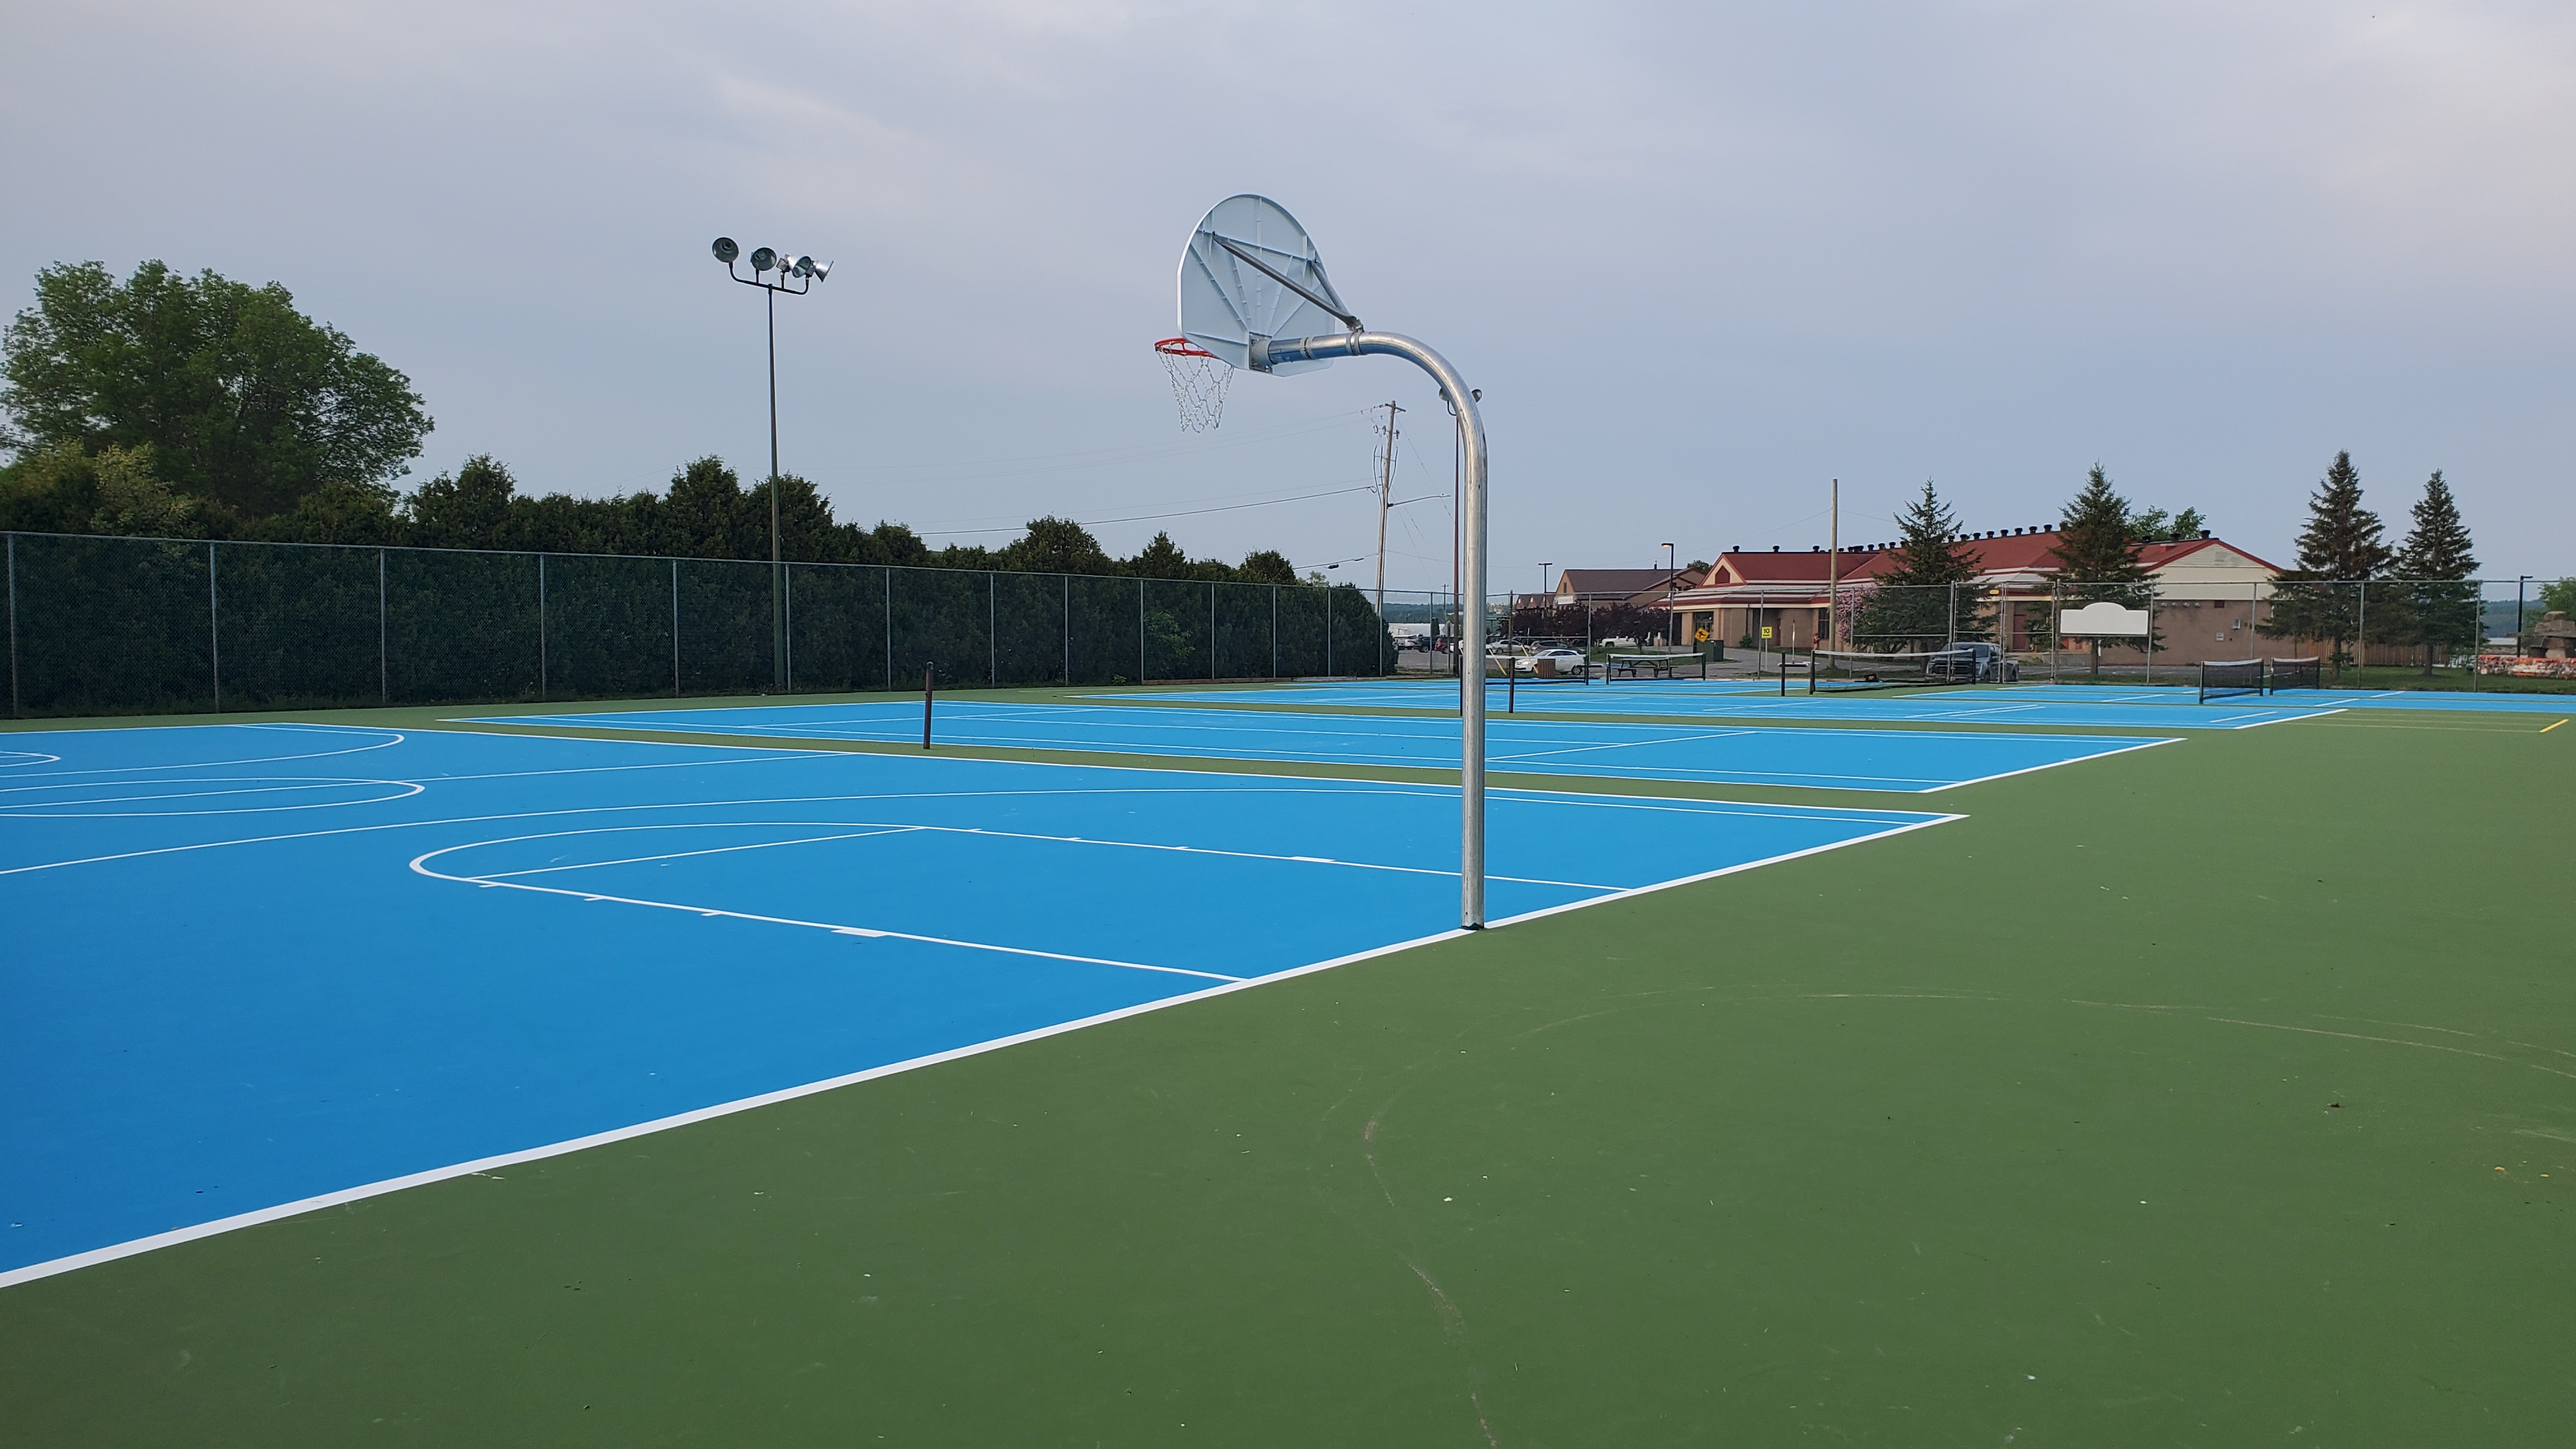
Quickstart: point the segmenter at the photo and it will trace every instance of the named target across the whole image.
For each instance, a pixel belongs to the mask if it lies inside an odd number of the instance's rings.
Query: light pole
[[[2525,598],[2527,587],[2533,576],[2519,576],[2517,583],[2516,618],[2515,630],[2517,652],[2521,649],[2520,641],[2525,619]]]
[[[752,276],[744,277],[735,268],[742,251],[732,238],[719,236],[710,247],[715,258],[726,265],[732,280],[764,290],[768,337],[770,468],[768,478],[771,529],[773,612],[773,672],[775,688],[786,690],[791,678],[784,566],[781,533],[775,350],[775,298],[778,294],[803,295],[827,275],[833,264],[800,254],[790,258],[765,245],[749,253]],[[790,277],[802,281],[802,286],[789,286]],[[766,279],[774,270],[776,281]]]
[[[1670,602],[1675,592],[1675,545],[1671,542],[1665,542],[1659,546],[1667,548],[1667,605],[1668,628],[1673,631],[1672,641],[1677,644],[1681,633],[1678,623],[1670,608]]]

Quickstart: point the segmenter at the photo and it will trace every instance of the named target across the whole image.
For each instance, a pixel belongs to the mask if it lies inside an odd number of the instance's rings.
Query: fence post
[[[1071,685],[1070,655],[1071,615],[1070,590],[1070,574],[1061,576],[1064,600],[1063,613],[1063,680],[1067,687]]]
[[[17,618],[15,584],[15,533],[7,534],[7,592],[12,718],[22,717],[20,698]]]
[[[2155,646],[2155,628],[2154,624],[2156,596],[2151,582],[2147,587],[2146,609],[2148,629],[2143,644],[2145,663],[2144,684],[2152,687],[2152,658]]]
[[[778,662],[779,676],[784,682],[785,692],[792,695],[795,691],[792,663],[792,603],[793,583],[792,564],[782,560],[776,566],[779,577],[779,617],[776,633],[776,643],[781,656]],[[774,477],[769,485],[774,489],[777,485]]]
[[[1138,582],[1138,631],[1139,657],[1137,682],[1141,685],[1146,681],[1146,620],[1145,578],[1139,577]]]
[[[988,571],[988,687],[998,686],[997,571]]]
[[[1325,633],[1326,653],[1326,675],[1330,678],[1334,673],[1332,596],[1332,588],[1328,583],[1325,587],[1326,599],[1326,629]]]
[[[390,706],[388,637],[387,550],[379,547],[379,635],[380,703]]]
[[[1278,585],[1274,583],[1271,587],[1272,595],[1270,638],[1271,669],[1270,676],[1274,681],[1279,677],[1278,662]]]
[[[209,624],[210,670],[214,712],[220,713],[222,709],[220,685],[220,649],[216,546],[212,541],[207,545],[209,576]]]
[[[2050,613],[2048,624],[2051,640],[2051,662],[2050,683],[2055,684],[2062,682],[2062,667],[2060,657],[2062,646],[2062,635],[2059,631],[2063,613],[2062,581],[2052,579]]]
[[[670,559],[670,580],[673,688],[674,698],[682,697],[680,636],[681,628],[678,557]]]
[[[891,582],[893,565],[886,565],[884,575],[884,647],[886,689],[890,692],[894,687],[894,666],[892,648],[892,623]]]
[[[2366,642],[2367,593],[2367,580],[2356,582],[2357,598],[2357,612],[2355,634],[2355,667],[2357,673],[2367,665]]]
[[[1218,677],[1217,654],[1218,650],[1217,617],[1217,600],[1215,581],[1209,580],[1208,587],[1210,630],[1210,679],[1213,683]]]
[[[546,702],[549,694],[547,620],[547,579],[544,552],[537,553],[538,589],[538,612],[540,683],[540,702]]]

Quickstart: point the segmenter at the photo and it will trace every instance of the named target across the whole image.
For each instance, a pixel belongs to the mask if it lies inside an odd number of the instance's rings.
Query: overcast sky
[[[1390,583],[1446,582],[1450,433],[1431,385],[1394,359],[1350,360],[1309,376],[1238,376],[1219,432],[1185,436],[1149,342],[1174,330],[1174,263],[1198,215],[1234,191],[1270,194],[1307,223],[1345,296],[1370,325],[1426,339],[1487,393],[1496,588],[1534,586],[1541,564],[1614,566],[1825,541],[1826,480],[1842,479],[1845,542],[1880,540],[1902,498],[1932,478],[1972,530],[2046,523],[2097,459],[2139,501],[2205,510],[2222,536],[2283,562],[2317,476],[2346,447],[2395,533],[2430,469],[2447,470],[2492,575],[2569,569],[2576,183],[2576,8],[2561,4],[1503,4],[556,4],[31,4],[0,17],[0,291],[15,311],[40,265],[96,258],[122,274],[146,257],[289,287],[304,306],[411,376],[438,423],[410,483],[489,451],[533,490],[601,494],[661,486],[686,458],[716,452],[756,477],[766,456],[761,300],[707,256],[716,233],[837,260],[826,284],[779,307],[783,466],[821,483],[843,518],[902,520],[939,541],[1005,542],[1034,513],[1069,513],[1127,552],[1161,528],[1202,556],[1275,545],[1306,566],[1370,555],[1375,502],[1353,491],[1372,477],[1371,403],[1403,405],[1398,498]]]

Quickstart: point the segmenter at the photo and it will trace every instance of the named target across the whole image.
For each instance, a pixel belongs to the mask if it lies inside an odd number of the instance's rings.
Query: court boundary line
[[[582,1136],[358,1185],[15,1268],[0,1271],[0,1290],[111,1262],[402,1191],[623,1142],[1123,1020],[1478,934],[1459,927],[1261,976],[1244,979],[858,1071]],[[1965,813],[1948,813],[1890,825],[1878,831],[1585,900],[1570,902],[1488,923],[1488,931],[1791,861],[1969,818]]]
[[[1923,777],[1811,775],[1816,780],[1862,780],[1909,784],[1918,788],[1891,788],[1861,784],[1796,784],[1773,779],[1706,779],[1676,773],[1631,775],[1614,774],[1609,767],[1578,773],[1551,773],[1543,770],[1511,769],[1509,761],[1530,758],[1522,755],[1496,757],[1488,751],[1489,771],[1545,779],[1617,779],[1723,788],[1732,787],[1827,790],[1855,793],[1926,795],[2115,756],[2155,746],[2184,743],[2187,737],[2130,737],[2135,743],[1964,780],[1931,783]],[[1195,760],[1245,765],[1276,764],[1315,766],[1352,765],[1368,768],[1455,772],[1461,767],[1399,760],[1389,763],[1364,760],[1197,754],[1158,754],[1146,749],[1099,748],[1078,744],[1017,745],[952,743],[950,749],[1094,754],[1116,759]],[[2027,732],[2017,734],[1927,730],[1872,730],[1864,727],[1836,733],[1877,734],[1898,740],[1920,737],[1981,741],[2020,739],[2060,743],[2071,740],[2116,740],[2125,737]],[[1809,732],[1787,727],[1759,726],[1713,729],[1704,736],[1680,736],[1666,739],[1585,745],[1579,749],[1617,749],[1642,744],[1690,743],[1702,738],[1722,739],[1761,734],[1803,735]],[[795,749],[792,745],[775,746],[801,755],[899,752],[904,740],[842,739],[841,743],[882,746],[883,750]],[[1050,765],[1068,768],[1156,768],[1005,758],[993,762]],[[1619,721],[1568,721],[1527,721],[1535,725],[1602,725],[1644,729],[1650,726]],[[658,744],[666,741],[555,734],[541,738],[592,738],[602,743]],[[691,733],[687,730],[658,730],[647,727],[608,725],[610,729],[637,735]],[[455,730],[460,733],[510,738],[530,737],[515,731]],[[568,730],[578,727],[553,723],[557,716],[539,716],[539,729]],[[753,750],[763,746],[689,743],[698,748]],[[736,738],[767,739],[771,736],[747,731]],[[1714,774],[1745,775],[1776,772],[1710,771]],[[1590,794],[1595,792],[1535,790],[1530,793]],[[461,722],[481,724],[500,722],[492,719],[474,719]],[[810,740],[834,737],[810,735],[786,737]],[[1325,716],[1344,719],[1375,718],[1379,716]],[[1345,779],[1349,777],[1308,776],[1291,778]],[[2229,729],[2253,728],[2261,725],[2225,726]],[[1392,783],[1354,780],[1350,783]],[[2290,722],[2273,719],[2262,724]]]

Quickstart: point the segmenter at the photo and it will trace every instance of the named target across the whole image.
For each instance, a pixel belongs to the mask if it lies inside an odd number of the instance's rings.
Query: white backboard
[[[2149,613],[2144,609],[2127,609],[2111,602],[2096,602],[2077,609],[2060,612],[2057,629],[2061,636],[2086,637],[2145,637],[2151,632]]]
[[[1327,277],[1310,236],[1285,208],[1265,197],[1243,193],[1226,199],[1210,210],[1194,230],[1179,266],[1178,299],[1180,333],[1235,368],[1248,368],[1251,339],[1335,336],[1347,330],[1341,318],[1296,293],[1299,287],[1348,313]],[[1296,285],[1287,287],[1225,246],[1229,242]],[[1282,374],[1324,367],[1328,361],[1302,361],[1277,365],[1272,370]]]

